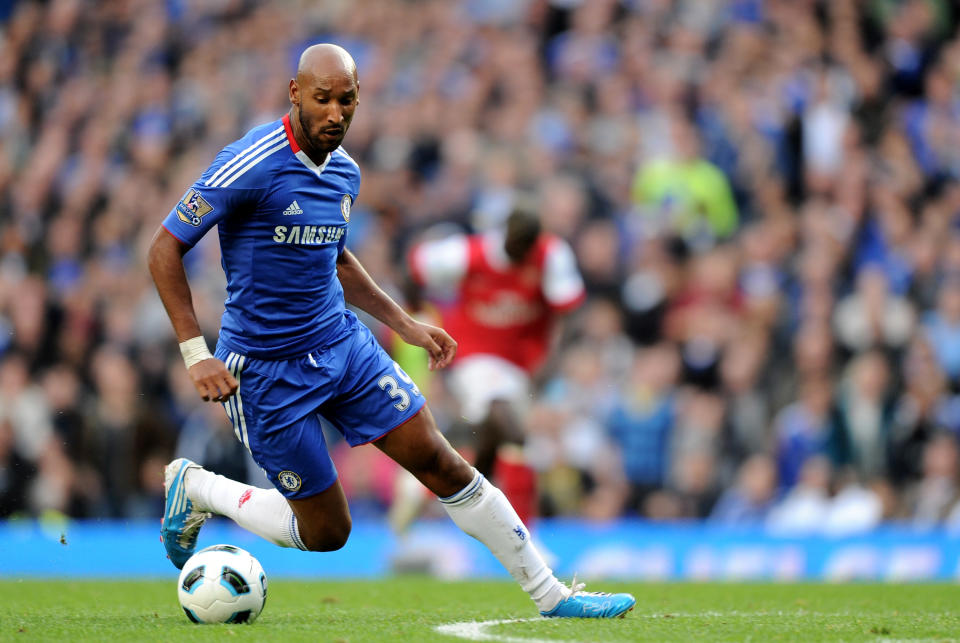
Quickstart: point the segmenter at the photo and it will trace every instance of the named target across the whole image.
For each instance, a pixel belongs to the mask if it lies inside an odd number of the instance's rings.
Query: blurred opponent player
[[[258,489],[211,473],[185,458],[176,459],[165,468],[166,505],[160,534],[171,561],[180,568],[194,551],[201,524],[212,512],[226,516],[275,544],[314,551],[336,550],[345,544],[352,525],[347,502],[324,442],[319,415],[340,431],[352,446],[372,442],[438,495],[456,525],[488,546],[547,617],[609,617],[622,615],[636,603],[631,595],[590,593],[561,585],[530,541],[527,530],[502,493],[459,456],[441,436],[420,392],[345,305],[345,300],[379,319],[407,342],[427,349],[431,367],[445,367],[456,353],[456,343],[441,329],[414,320],[376,285],[344,243],[352,205],[359,191],[360,169],[340,146],[357,107],[359,87],[355,62],[344,49],[327,43],[305,49],[289,87],[290,111],[281,119],[255,128],[221,152],[164,221],[153,238],[149,253],[149,268],[179,341],[188,371],[202,399],[222,402],[239,438],[277,489]],[[213,226],[217,224],[228,291],[215,357],[209,353],[196,317],[181,258]]]
[[[473,235],[456,235],[415,245],[408,257],[412,276],[429,293],[454,293],[456,303],[444,314],[444,326],[459,343],[447,383],[460,406],[460,414],[472,429],[475,467],[481,474],[496,481],[525,522],[535,515],[536,493],[533,472],[524,464],[521,447],[524,441],[523,421],[531,392],[531,380],[546,361],[557,330],[556,320],[581,304],[586,295],[571,247],[562,239],[543,232],[536,212],[521,205],[509,215],[504,229]],[[394,526],[399,527],[415,513],[416,502],[408,484],[400,486],[403,491],[391,513]]]

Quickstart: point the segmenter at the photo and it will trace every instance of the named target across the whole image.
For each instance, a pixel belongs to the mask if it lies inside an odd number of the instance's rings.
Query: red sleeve
[[[407,259],[408,268],[411,276],[418,285],[422,286],[425,284],[424,280],[424,276],[419,266],[419,264],[416,258],[416,254],[420,251],[422,244],[417,244],[408,252]]]

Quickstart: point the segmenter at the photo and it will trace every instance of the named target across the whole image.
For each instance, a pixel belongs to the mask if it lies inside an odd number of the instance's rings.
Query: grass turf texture
[[[0,581],[0,640],[162,640],[166,641],[235,640],[276,641],[454,641],[458,639],[438,633],[435,627],[455,622],[535,618],[534,604],[513,584],[505,582],[442,582],[430,579],[402,577],[368,582],[306,582],[277,579],[270,583],[266,607],[255,624],[199,626],[189,623],[177,604],[175,581]],[[949,585],[684,584],[592,583],[593,589],[634,592],[638,606],[625,618],[606,621],[538,620],[488,626],[483,632],[488,640],[639,641],[788,641],[956,640],[960,633],[960,587]]]

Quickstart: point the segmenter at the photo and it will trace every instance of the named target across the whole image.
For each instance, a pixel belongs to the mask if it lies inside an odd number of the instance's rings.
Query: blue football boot
[[[161,539],[167,552],[168,557],[179,570],[194,553],[200,528],[212,514],[196,510],[193,503],[187,496],[184,481],[185,473],[191,468],[201,468],[197,464],[185,458],[179,458],[168,464],[164,470],[165,508],[161,526]]]
[[[622,618],[634,607],[636,600],[632,595],[624,593],[615,594],[583,591],[584,584],[577,584],[575,580],[569,597],[563,600],[555,607],[547,612],[541,612],[541,616],[551,618]]]

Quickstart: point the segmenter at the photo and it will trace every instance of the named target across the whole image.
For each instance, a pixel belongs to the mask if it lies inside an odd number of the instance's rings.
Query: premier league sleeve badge
[[[190,188],[186,193],[181,201],[177,204],[176,209],[178,216],[183,222],[199,227],[201,223],[202,218],[214,209],[212,205],[194,188]]]

